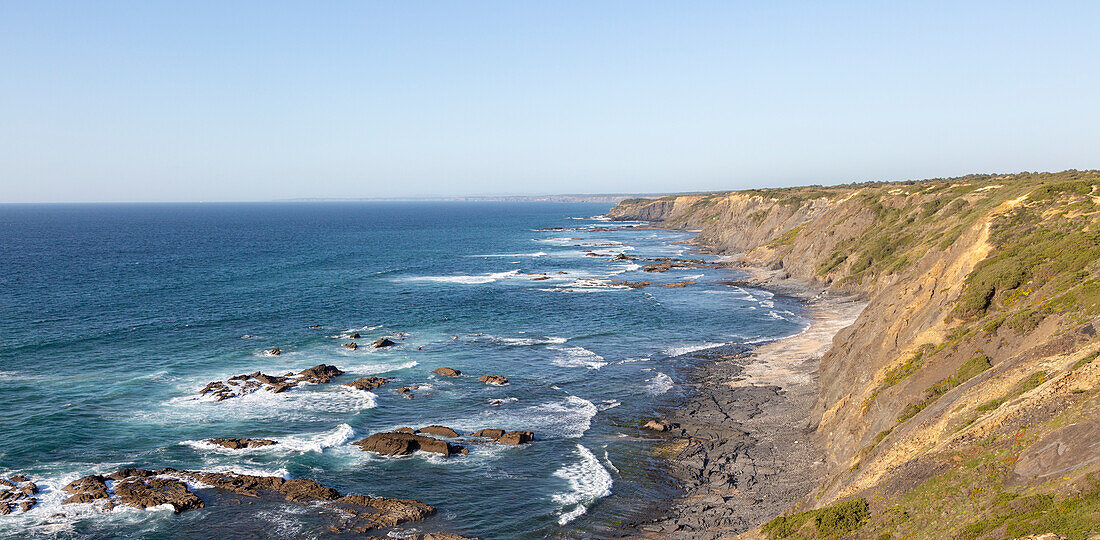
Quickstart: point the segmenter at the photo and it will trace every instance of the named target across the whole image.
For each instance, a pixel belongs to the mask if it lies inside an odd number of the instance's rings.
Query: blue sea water
[[[804,327],[797,302],[765,292],[721,283],[739,276],[727,269],[675,269],[665,273],[642,273],[636,262],[586,256],[584,250],[641,257],[700,257],[685,241],[692,234],[635,228],[593,217],[608,211],[609,205],[545,203],[354,203],[76,205],[0,205],[0,396],[5,404],[0,430],[0,475],[28,474],[43,490],[36,508],[0,517],[0,536],[82,538],[328,537],[326,516],[315,508],[289,503],[217,505],[176,515],[163,509],[99,512],[84,505],[62,505],[60,487],[75,478],[127,466],[239,472],[313,479],[344,492],[418,499],[438,507],[438,515],[379,535],[441,530],[485,539],[606,535],[660,495],[658,464],[647,453],[651,442],[636,427],[657,409],[675,404],[692,351],[722,344],[754,342],[790,335]],[[523,446],[471,444],[469,455],[444,458],[422,453],[400,458],[381,458],[349,444],[377,431],[435,424],[450,426],[463,433],[483,428],[531,429],[538,440]],[[280,394],[261,392],[220,402],[196,398],[205,383],[256,370],[279,375],[324,363],[348,372],[331,383],[299,387]],[[210,437],[262,437],[281,443],[262,449],[227,450],[201,442]],[[600,279],[696,282],[688,287],[611,288]],[[370,393],[338,384],[371,374],[395,379]],[[340,347],[356,331],[362,346],[387,335],[399,344],[386,349]],[[492,387],[476,380],[480,374],[505,374],[511,383]],[[441,366],[458,368],[465,376],[447,379],[431,372]],[[411,400],[393,389],[418,384]]]

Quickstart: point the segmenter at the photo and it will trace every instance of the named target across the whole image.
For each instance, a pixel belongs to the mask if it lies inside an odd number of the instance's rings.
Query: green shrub
[[[870,518],[869,506],[865,499],[860,498],[841,502],[824,508],[802,512],[787,516],[780,516],[764,524],[760,529],[772,540],[786,538],[792,535],[812,520],[819,535],[826,537],[838,537],[854,531],[866,524]]]

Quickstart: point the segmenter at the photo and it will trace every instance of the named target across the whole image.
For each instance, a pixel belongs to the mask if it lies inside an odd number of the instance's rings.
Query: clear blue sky
[[[263,200],[288,198],[475,194],[661,192],[934,177],[979,172],[1100,168],[1100,2],[730,2],[176,2],[0,2],[0,202],[50,201]]]

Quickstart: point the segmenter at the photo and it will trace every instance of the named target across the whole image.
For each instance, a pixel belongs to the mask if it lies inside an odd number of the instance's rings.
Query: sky
[[[86,2],[0,0],[0,202],[197,201],[574,193],[655,193],[956,176],[969,173],[1100,168],[1100,2],[889,2],[618,2],[612,1],[498,2]]]

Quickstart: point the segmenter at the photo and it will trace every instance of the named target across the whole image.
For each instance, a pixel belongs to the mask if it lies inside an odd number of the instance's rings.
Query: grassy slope
[[[785,268],[792,276],[815,280],[836,290],[861,291],[872,300],[866,312],[823,361],[820,433],[833,460],[828,478],[803,507],[831,508],[838,501],[865,500],[870,503],[867,518],[838,517],[849,530],[821,523],[820,510],[771,523],[770,537],[844,536],[858,538],[1015,538],[1024,534],[1053,531],[1078,539],[1100,532],[1097,461],[1055,475],[1021,476],[1018,461],[1060,436],[1059,428],[1097,423],[1099,363],[1094,361],[1100,348],[1090,325],[1100,312],[1100,172],[1068,171],[1054,174],[980,175],[929,181],[783,189],[697,195],[678,199],[665,224],[702,230],[700,242],[719,251],[740,252],[748,262]],[[618,211],[623,216],[652,201],[625,201]]]

